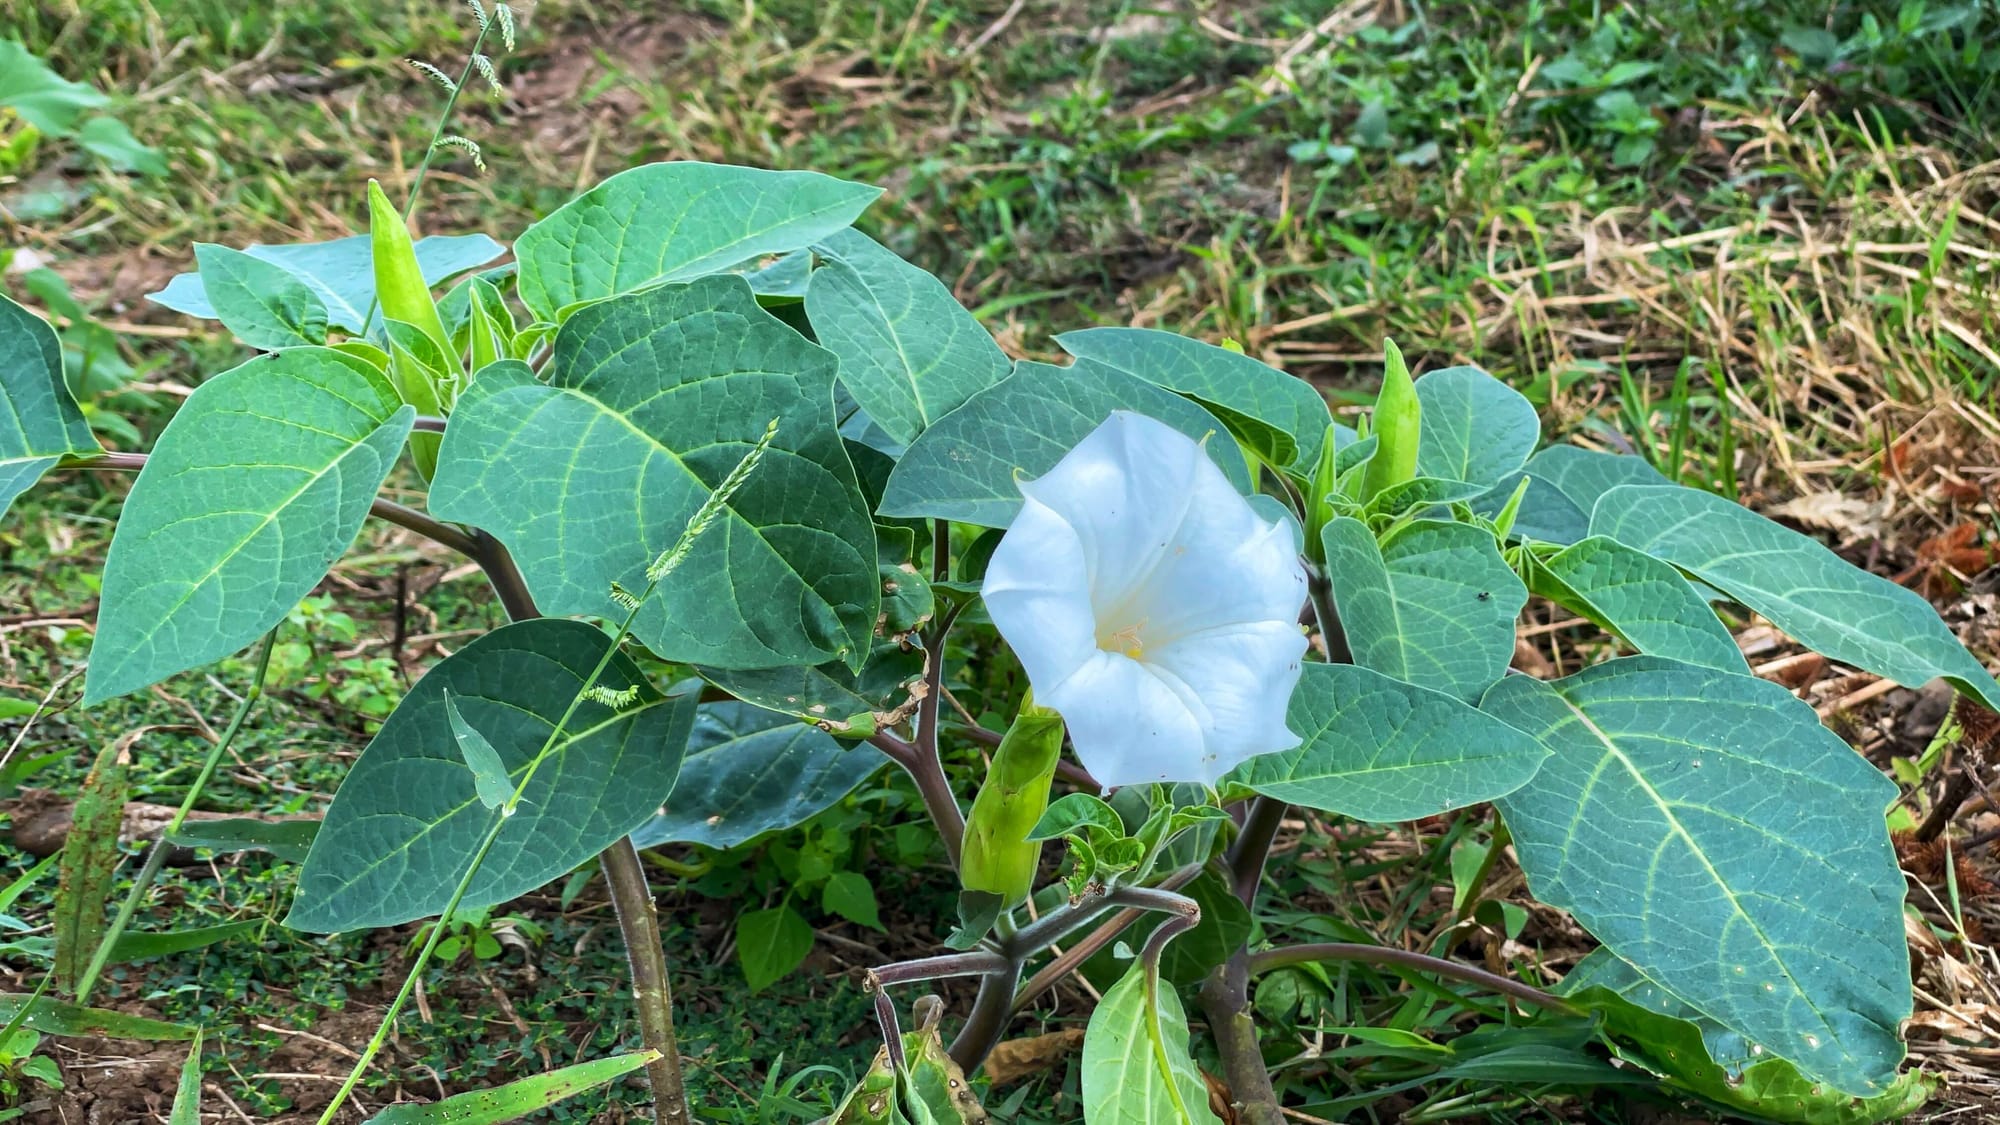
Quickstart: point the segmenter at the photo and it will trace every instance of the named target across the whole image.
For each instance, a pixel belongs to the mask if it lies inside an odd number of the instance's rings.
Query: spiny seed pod
[[[1377,441],[1377,448],[1365,471],[1361,498],[1365,501],[1415,477],[1419,441],[1421,406],[1404,358],[1393,341],[1385,341],[1385,373],[1374,411],[1372,429]]]
[[[965,889],[999,895],[1010,908],[1024,900],[1032,887],[1041,852],[1041,843],[1025,839],[1047,809],[1050,787],[1062,746],[1064,724],[1057,713],[1035,705],[1031,698],[1023,701],[1022,708],[993,756],[991,769],[974,801],[967,823],[961,858],[961,881]]]

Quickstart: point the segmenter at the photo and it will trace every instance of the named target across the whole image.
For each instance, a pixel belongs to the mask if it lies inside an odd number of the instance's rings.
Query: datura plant
[[[2000,708],[1997,683],[1918,596],[1725,499],[1672,482],[1640,457],[1547,445],[1525,397],[1472,366],[1411,374],[1392,346],[1377,409],[1349,429],[1312,387],[1239,352],[1160,331],[1099,327],[1058,336],[1068,364],[1011,360],[941,283],[853,228],[879,191],[817,174],[665,162],[617,174],[521,232],[509,248],[479,234],[416,238],[377,189],[365,236],[305,245],[195,248],[198,265],[153,299],[220,324],[261,354],[198,385],[147,454],[101,450],[69,392],[50,325],[0,300],[0,504],[54,468],[137,472],[110,545],[84,703],[97,704],[241,651],[280,626],[374,516],[429,538],[482,567],[512,622],[463,646],[418,680],[348,772],[303,860],[286,925],[312,933],[393,926],[492,906],[600,863],[629,949],[645,1067],[661,1121],[691,1121],[673,1029],[670,978],[637,849],[684,841],[726,847],[805,820],[888,767],[909,774],[963,889],[944,949],[870,971],[884,1051],[834,1121],[983,1120],[968,1082],[1018,1011],[1094,954],[1124,964],[1090,1017],[1080,1062],[1084,1117],[1094,1123],[1217,1122],[1201,1066],[1218,1075],[1235,1121],[1282,1121],[1250,1000],[1258,977],[1318,962],[1372,961],[1558,1033],[1538,1042],[1568,1065],[1664,1084],[1737,1113],[1782,1121],[1885,1120],[1924,1100],[1928,1080],[1900,1069],[1912,994],[1900,876],[1884,820],[1896,789],[1786,688],[1752,675],[1721,614],[1753,613],[1830,659],[1911,687],[1941,677],[1968,698]],[[1419,950],[1254,941],[1274,835],[1292,810],[1381,824],[1473,809],[1456,821],[1491,857],[1510,845],[1534,897],[1571,915],[1601,946],[1551,990]],[[1517,617],[1533,593],[1598,626],[1630,652],[1547,681],[1511,671]],[[922,982],[974,977],[975,997],[900,1028]],[[784,908],[745,913],[744,931],[784,929]]]

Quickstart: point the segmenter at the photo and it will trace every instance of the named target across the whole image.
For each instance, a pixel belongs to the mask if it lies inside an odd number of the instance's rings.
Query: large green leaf
[[[932,423],[1010,373],[1011,361],[974,317],[960,305],[943,283],[855,230],[839,231],[815,247],[827,260],[812,275],[804,302],[819,343],[840,358],[839,377],[863,411],[895,441],[907,444]]]
[[[1883,1092],[1904,1052],[1897,1030],[1912,1008],[1901,908],[1904,887],[1882,816],[1897,787],[1818,722],[1815,712],[1781,686],[1752,677],[1642,655],[1601,664],[1551,684],[1510,676],[1488,691],[1482,709],[1540,739],[1551,751],[1534,783],[1498,800],[1535,897],[1569,911],[1610,949],[1683,1001],[1773,1054],[1794,1060],[1804,1074],[1861,1097]]]
[[[879,512],[887,516],[939,518],[991,527],[1009,525],[1023,503],[1016,478],[1043,475],[1116,409],[1146,414],[1199,440],[1225,431],[1223,425],[1201,406],[1162,388],[1095,361],[1080,360],[1067,368],[1022,361],[1009,378],[978,394],[924,432],[902,457],[889,479]],[[1250,491],[1246,462],[1232,441],[1209,441],[1206,450],[1240,491]]]
[[[367,1120],[363,1125],[494,1125],[515,1120],[636,1071],[660,1056],[649,1050],[574,1064],[490,1088],[466,1092],[427,1104],[404,1103],[387,1107]]]
[[[1478,368],[1462,366],[1429,372],[1414,382],[1422,410],[1417,466],[1418,475],[1492,486],[1522,466],[1540,439],[1539,419],[1532,404],[1518,392]]]
[[[1489,519],[1496,519],[1511,500],[1521,480],[1530,482],[1516,510],[1509,534],[1513,540],[1532,540],[1559,545],[1569,545],[1588,536],[1589,517],[1587,509],[1580,508],[1554,484],[1534,474],[1532,459],[1529,468],[1509,474],[1492,488],[1467,502],[1472,512]]]
[[[1549,752],[1535,739],[1445,693],[1420,687],[1357,666],[1307,663],[1287,709],[1287,726],[1304,741],[1296,749],[1254,757],[1231,774],[1231,779],[1273,797],[1367,821],[1388,822],[1418,818],[1502,796],[1529,782]]]
[[[1419,686],[1444,691],[1470,703],[1506,671],[1514,651],[1514,623],[1526,601],[1526,589],[1500,554],[1491,534],[1471,525],[1422,519],[1405,525],[1381,545],[1363,522],[1344,516],[1325,525],[1322,539],[1338,615],[1355,663]]]
[[[1541,450],[1530,459],[1525,470],[1533,479],[1553,485],[1587,516],[1604,493],[1622,485],[1663,485],[1673,483],[1641,457],[1615,454],[1559,444]]]
[[[767,453],[720,518],[635,618],[632,634],[665,660],[744,668],[841,661],[858,668],[869,650],[880,594],[874,527],[833,419],[834,358],[764,312],[742,278],[729,275],[657,288],[593,305],[563,325],[545,381],[497,364],[462,393],[444,442],[429,504],[436,515],[486,528],[506,544],[545,613],[623,615],[609,595],[614,581],[633,591],[645,588],[648,564],[675,544],[691,516],[777,419],[779,429]]]
[[[195,253],[205,292],[225,327],[246,345],[263,350],[326,342],[329,315],[324,301],[296,275],[278,264],[218,244],[196,243]]]
[[[518,292],[530,311],[543,321],[557,321],[565,308],[671,281],[683,281],[724,270],[763,255],[787,253],[814,244],[850,224],[880,193],[880,189],[811,172],[772,171],[695,162],[668,162],[642,166],[614,175],[531,226],[517,241]]]
[[[60,344],[51,325],[0,294],[0,515],[4,515],[14,498],[26,490],[65,455],[91,456],[102,451],[65,383]]]
[[[249,245],[242,253],[283,268],[322,300],[330,326],[355,334],[379,324],[370,237],[364,234],[326,242],[277,245]],[[416,241],[416,252],[426,285],[436,286],[451,277],[484,264],[505,253],[505,247],[483,234],[427,237]],[[199,271],[177,274],[164,289],[147,295],[152,302],[191,316],[218,320],[220,312]]]
[[[1240,353],[1169,332],[1150,329],[1109,327],[1074,331],[1057,335],[1057,343],[1080,360],[1091,360],[1196,399],[1206,405],[1263,458],[1280,467],[1307,474],[1316,463],[1331,419],[1325,399],[1312,385]]]
[[[440,912],[498,814],[484,807],[452,734],[444,694],[497,751],[516,787],[610,644],[607,634],[584,622],[546,617],[512,624],[480,637],[427,672],[394,711],[348,773],[312,845],[286,926],[324,933],[392,925]],[[466,909],[507,901],[565,873],[646,821],[670,794],[678,772],[699,691],[692,680],[663,696],[622,653],[608,663],[598,683],[614,691],[637,688],[637,702],[621,712],[590,701],[580,703],[546,759],[542,760],[460,905]]]
[[[1136,961],[1123,978],[1106,993],[1091,1015],[1085,1035],[1081,1064],[1081,1089],[1085,1123],[1089,1125],[1220,1125],[1209,1106],[1207,1087],[1189,1054],[1189,1033],[1185,1012],[1172,987],[1163,984],[1156,990],[1161,1039],[1154,1041],[1147,1010],[1144,972]]]
[[[1958,641],[1929,604],[1914,592],[1848,564],[1817,541],[1776,524],[1718,495],[1678,486],[1627,486],[1609,489],[1595,504],[1590,529],[1683,569],[1760,614],[1797,641],[1825,655],[1913,688],[1940,676],[1992,707],[2000,709],[2000,685]]]
[[[165,428],[125,503],[106,561],[98,626],[86,680],[85,703],[112,698],[238,651],[276,624],[315,586],[352,542],[415,419],[385,375],[370,365],[331,348],[308,347],[267,354],[213,378],[196,389]]]
[[[789,717],[736,701],[703,705],[693,727],[678,780],[664,811],[631,834],[640,848],[673,842],[696,843],[715,848],[731,848],[766,832],[795,826],[841,799],[888,761],[880,752],[866,745],[843,744],[819,728]]]
[[[1691,583],[1674,566],[1601,535],[1583,540],[1539,562],[1533,572],[1538,591],[1628,641],[1642,652],[1738,673],[1748,673],[1748,664],[1729,632]]]

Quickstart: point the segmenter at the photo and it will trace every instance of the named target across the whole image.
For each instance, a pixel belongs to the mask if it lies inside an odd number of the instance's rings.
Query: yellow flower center
[[[1100,631],[1097,644],[1102,651],[1118,652],[1134,660],[1142,659],[1144,649],[1144,641],[1142,632],[1147,622],[1141,621],[1107,633]]]

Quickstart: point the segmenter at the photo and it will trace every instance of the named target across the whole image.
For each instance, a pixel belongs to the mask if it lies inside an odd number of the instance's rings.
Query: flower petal
[[[1063,680],[1098,651],[1083,547],[1074,529],[1053,510],[1030,496],[989,560],[981,592],[989,614],[1021,662],[1038,694]]]
[[[1180,696],[1140,663],[1120,654],[1098,652],[1049,691],[1037,685],[1037,702],[1062,713],[1079,761],[1106,788],[1158,781],[1212,780],[1222,773],[1206,767],[1200,726]]]
[[[1301,661],[1308,640],[1294,621],[1277,621],[1246,625],[1232,625],[1192,634],[1162,648],[1147,651],[1144,664],[1183,699],[1199,701],[1188,708],[1201,729],[1203,774],[1210,784],[1248,757],[1295,747],[1301,740],[1284,724],[1288,701],[1301,675]]]
[[[1144,604],[1124,611],[1147,620],[1146,635],[1165,644],[1199,631],[1234,624],[1275,621],[1296,623],[1307,597],[1307,579],[1288,526],[1280,522],[1266,522],[1203,457],[1209,472],[1194,474],[1190,508],[1168,551],[1144,585]]]

